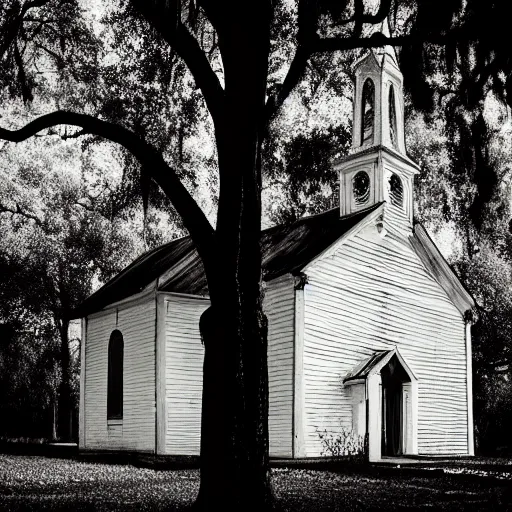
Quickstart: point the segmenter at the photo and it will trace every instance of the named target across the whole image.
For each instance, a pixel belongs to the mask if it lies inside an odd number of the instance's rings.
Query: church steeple
[[[413,196],[413,176],[419,171],[419,167],[407,157],[405,145],[403,88],[403,76],[399,68],[397,56],[392,46],[368,50],[354,65],[354,73],[355,77],[352,146],[348,156],[335,163],[335,167],[340,173],[340,214],[346,215],[368,207],[376,203],[386,201],[387,207],[408,221],[412,222]],[[378,29],[384,36],[389,36],[389,26],[386,19]]]
[[[398,61],[394,48],[388,45],[383,48],[371,49],[360,59],[354,64],[355,80],[355,86],[352,151],[356,151],[360,148],[375,145],[384,145],[392,148],[400,153],[405,154],[404,126],[403,117],[404,108],[403,103],[403,77],[398,65]],[[389,26],[386,19],[380,27],[380,32],[389,37]]]

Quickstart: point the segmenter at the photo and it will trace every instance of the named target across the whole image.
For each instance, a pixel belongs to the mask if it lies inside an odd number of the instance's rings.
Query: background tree
[[[54,393],[56,386],[55,344],[50,321],[42,310],[29,311],[23,306],[22,291],[18,286],[20,282],[18,276],[24,272],[23,262],[14,259],[0,251],[0,301],[1,305],[0,318],[0,384],[2,391],[0,398],[0,437],[41,439],[51,437],[53,433],[53,417]]]
[[[15,387],[26,389],[35,383],[30,379],[23,379],[23,366],[27,349],[31,353],[30,368],[54,367],[53,360],[58,363],[56,376],[58,404],[58,436],[62,441],[71,439],[71,419],[77,403],[77,381],[70,350],[69,328],[72,312],[93,290],[99,282],[104,282],[121,270],[133,256],[162,243],[170,234],[168,217],[164,215],[165,234],[155,221],[146,223],[140,207],[131,204],[134,200],[123,190],[114,168],[107,172],[108,162],[104,162],[100,177],[94,163],[94,152],[91,147],[83,153],[74,140],[63,145],[59,137],[45,136],[0,154],[0,253],[4,255],[6,270],[0,277],[4,308],[0,317],[12,327],[16,326],[15,335],[5,348],[26,351],[19,354],[19,363],[13,364],[5,375]],[[30,327],[38,318],[40,327]],[[154,209],[147,214],[154,217],[158,213]],[[22,349],[21,340],[30,347]],[[10,359],[12,363],[16,351],[12,352]]]

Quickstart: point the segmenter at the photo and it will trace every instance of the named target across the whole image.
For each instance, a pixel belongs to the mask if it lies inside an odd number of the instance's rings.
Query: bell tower
[[[397,57],[394,48],[390,46],[382,48],[373,49],[367,53],[354,64],[355,80],[352,151],[374,145],[381,145],[389,147],[400,153],[405,155],[403,88],[403,77],[398,65]],[[389,37],[389,30],[387,20],[381,25],[381,31],[384,35]]]
[[[355,76],[352,145],[348,156],[335,163],[335,167],[340,173],[340,215],[347,215],[381,202],[386,201],[386,209],[393,209],[396,213],[412,222],[413,198],[413,175],[419,172],[419,166],[407,157],[405,146],[403,86],[403,76],[399,68],[397,56],[393,47],[387,46],[368,50],[354,65]],[[386,19],[378,29],[384,35],[389,37],[389,25]]]

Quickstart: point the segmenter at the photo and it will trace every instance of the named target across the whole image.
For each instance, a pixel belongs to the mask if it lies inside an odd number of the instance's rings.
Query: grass
[[[355,473],[304,469],[278,468],[272,470],[272,482],[281,509],[285,511],[392,510],[512,510],[512,474],[473,470],[469,465],[451,473],[422,470],[417,472],[386,469]],[[199,489],[199,472],[192,469],[164,471],[118,464],[105,464],[76,460],[20,455],[0,455],[0,510],[167,510],[188,511]]]

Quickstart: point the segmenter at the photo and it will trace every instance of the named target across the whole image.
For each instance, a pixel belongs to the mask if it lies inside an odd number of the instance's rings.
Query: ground
[[[512,472],[506,472],[507,465],[501,464],[495,471],[492,466],[464,463],[435,469],[403,468],[365,468],[358,466],[327,470],[291,468],[272,468],[272,482],[282,511],[393,510],[512,510]],[[21,455],[0,455],[0,510],[167,510],[188,511],[199,488],[199,472],[193,469],[159,470],[137,467],[127,464],[112,464],[83,461],[79,459],[67,459]]]

